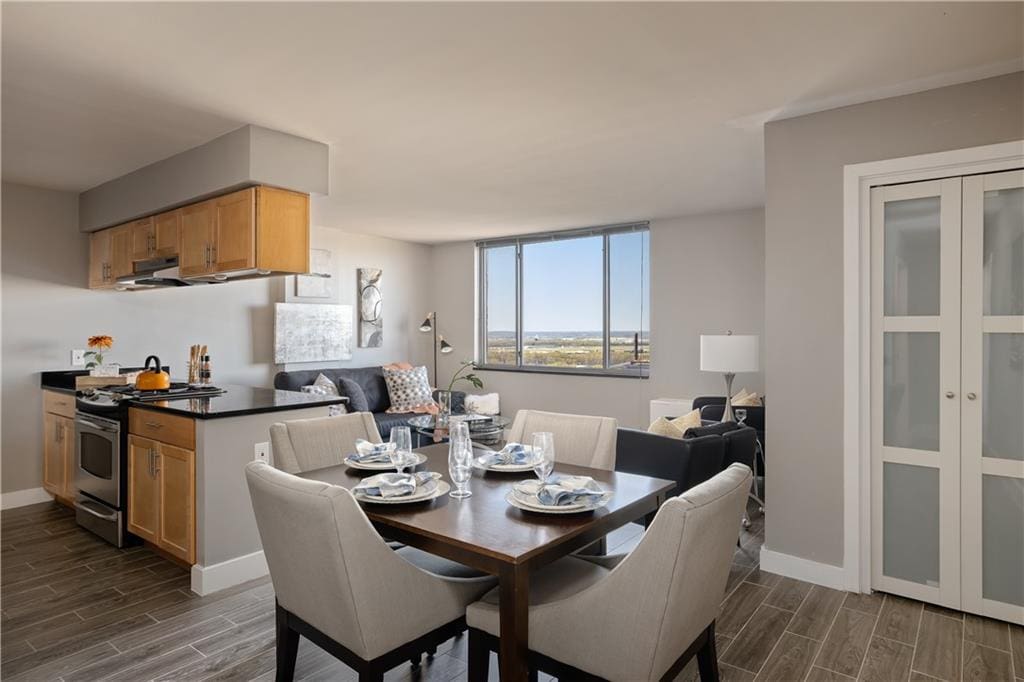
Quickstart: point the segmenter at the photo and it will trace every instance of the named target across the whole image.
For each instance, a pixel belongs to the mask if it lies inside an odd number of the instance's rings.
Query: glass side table
[[[505,428],[510,425],[512,420],[508,417],[497,415],[484,418],[467,418],[467,415],[450,415],[449,422],[462,420],[467,421],[469,426],[470,438],[473,442],[490,446],[494,446],[503,442]],[[415,431],[417,439],[416,447],[421,447],[434,443],[443,443],[448,441],[448,429],[446,425],[437,426],[435,415],[426,414],[413,417],[408,420],[409,426]]]

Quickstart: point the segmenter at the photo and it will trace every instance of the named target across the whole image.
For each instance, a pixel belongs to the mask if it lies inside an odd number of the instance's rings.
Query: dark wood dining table
[[[382,535],[499,577],[500,598],[500,672],[502,680],[527,680],[529,577],[533,571],[605,537],[610,531],[654,513],[676,483],[668,480],[557,463],[553,474],[588,475],[614,493],[606,506],[592,512],[558,515],[526,512],[510,505],[505,498],[514,482],[533,476],[532,472],[498,473],[475,470],[468,487],[473,496],[459,500],[446,495],[426,502],[398,505],[363,503],[364,512]],[[338,465],[302,473],[302,477],[351,488],[373,472]],[[448,444],[435,444],[418,449],[428,460],[416,469],[438,472],[450,483],[447,464]]]

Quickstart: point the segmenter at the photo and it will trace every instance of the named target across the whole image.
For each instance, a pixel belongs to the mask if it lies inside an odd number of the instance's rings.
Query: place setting
[[[394,469],[400,474],[405,467],[413,469],[427,461],[426,456],[420,453],[413,452],[411,446],[411,435],[408,427],[396,427],[391,432],[390,441],[385,443],[374,443],[364,439],[356,439],[355,444],[356,452],[348,455],[343,460],[344,464],[354,469],[369,471],[386,471]]]
[[[411,473],[383,473],[370,476],[351,489],[357,501],[378,504],[401,504],[422,502],[441,497],[449,492],[451,487],[439,473],[426,471]]]
[[[533,445],[529,449],[519,444],[510,444],[503,450],[509,450],[500,461],[507,466],[524,466],[528,468],[514,470],[519,471],[532,469],[538,479],[523,480],[513,484],[505,499],[510,505],[524,511],[551,514],[571,514],[589,512],[605,506],[613,495],[612,491],[605,489],[591,477],[563,475],[552,477],[555,458],[554,434],[547,432],[538,432],[533,435]]]

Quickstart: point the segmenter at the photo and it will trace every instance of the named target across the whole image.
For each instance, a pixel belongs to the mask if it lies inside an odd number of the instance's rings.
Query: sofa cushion
[[[702,436],[713,435],[721,436],[738,428],[738,423],[731,422],[711,422],[699,427],[688,428],[684,435],[685,438],[702,437]]]
[[[388,411],[401,413],[410,412],[424,412],[435,405],[433,400],[426,367],[421,366],[410,369],[401,369],[383,368],[391,406]]]
[[[392,428],[396,426],[404,426],[408,425],[408,420],[416,415],[412,413],[396,413],[374,412],[373,416],[378,428],[381,437],[385,442],[389,439]],[[413,441],[415,445],[416,440],[414,437]]]
[[[359,383],[352,379],[342,376],[338,376],[337,382],[339,393],[349,398],[348,408],[350,412],[365,412],[370,411],[366,395]]]

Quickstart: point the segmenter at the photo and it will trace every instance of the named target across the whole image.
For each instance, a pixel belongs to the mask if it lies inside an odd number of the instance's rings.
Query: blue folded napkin
[[[390,462],[390,453],[397,447],[392,443],[373,443],[364,439],[356,439],[355,444],[357,452],[348,456],[347,459],[354,462],[366,464],[369,463],[381,463]]]
[[[533,458],[532,450],[521,444],[512,442],[507,444],[501,451],[487,453],[480,456],[477,461],[480,466],[487,467],[495,465],[524,465],[532,462]]]
[[[543,484],[538,481],[526,481],[516,484],[515,489],[530,501],[535,501],[546,506],[564,506],[579,504],[598,503],[607,493],[592,478],[584,476],[564,476],[550,480]]]
[[[366,479],[352,489],[352,493],[361,493],[368,496],[376,497],[391,498],[409,495],[415,492],[425,492],[436,487],[436,480],[431,472],[418,472],[414,474],[403,474],[391,473],[379,474]]]

